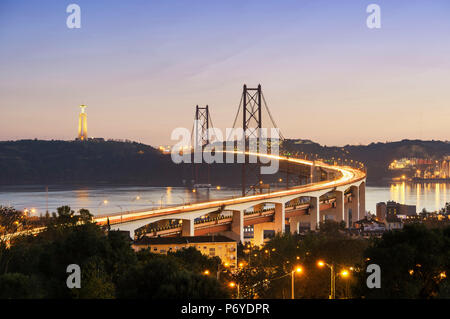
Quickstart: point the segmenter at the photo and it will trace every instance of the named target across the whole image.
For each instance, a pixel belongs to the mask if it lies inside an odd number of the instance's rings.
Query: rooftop
[[[146,245],[167,244],[179,244],[198,243],[202,243],[225,242],[237,242],[229,238],[221,235],[216,236],[203,236],[169,237],[144,237],[134,242],[134,245]]]

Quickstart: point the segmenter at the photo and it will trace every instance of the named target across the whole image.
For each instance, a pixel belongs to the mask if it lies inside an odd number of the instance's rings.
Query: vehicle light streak
[[[108,219],[111,224],[127,222],[144,218],[155,217],[163,215],[170,215],[204,209],[217,208],[224,206],[249,202],[293,195],[322,190],[340,186],[360,181],[367,176],[364,172],[354,168],[345,166],[337,166],[329,165],[319,161],[314,162],[306,160],[293,158],[270,154],[260,154],[252,152],[245,152],[246,155],[263,157],[275,160],[310,166],[314,165],[322,168],[339,172],[341,176],[337,179],[332,181],[325,181],[317,183],[299,186],[295,186],[288,189],[263,194],[259,194],[229,199],[224,199],[198,203],[187,205],[182,205],[152,210],[147,210],[133,211],[125,213],[117,213],[97,216],[93,219],[99,224],[106,224]],[[238,154],[238,151],[224,151],[224,153],[231,153]]]

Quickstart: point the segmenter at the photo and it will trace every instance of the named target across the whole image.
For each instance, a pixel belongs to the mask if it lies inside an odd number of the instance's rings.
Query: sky
[[[106,1],[94,0],[0,0],[0,141],[32,138],[71,140],[77,136],[79,104],[87,104],[88,136],[133,140],[156,146],[162,144],[175,144],[170,138],[172,130],[178,127],[191,128],[196,105],[209,105],[214,125],[222,130],[233,125],[244,83],[251,87],[261,85],[270,110],[285,137],[309,139],[327,146],[415,139],[449,140],[450,100],[450,2],[446,0],[388,0],[384,1],[336,0],[189,0]],[[73,2],[81,7],[81,29],[68,29],[66,7]],[[368,29],[366,7],[373,2],[381,7],[381,29]]]

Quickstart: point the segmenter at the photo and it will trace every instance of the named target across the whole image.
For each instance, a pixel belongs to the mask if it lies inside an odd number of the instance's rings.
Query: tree
[[[448,278],[450,262],[450,228],[440,229],[430,229],[420,224],[405,225],[404,230],[385,233],[381,239],[374,242],[367,250],[365,254],[366,260],[366,265],[374,263],[381,267],[381,289],[368,289],[365,282],[367,276],[362,272],[358,282],[354,289],[358,295],[368,298],[434,298],[448,296]]]
[[[154,256],[148,260],[141,261],[135,266],[129,269],[123,277],[119,281],[117,288],[117,296],[120,298],[139,298],[162,299],[203,299],[226,298],[228,294],[224,287],[214,278],[187,270],[180,266],[180,265],[173,256]]]
[[[174,256],[183,267],[188,270],[195,272],[208,270],[212,273],[216,273],[218,271],[221,261],[219,257],[214,257],[210,258],[204,255],[194,247],[189,247],[169,253],[169,256]]]
[[[0,299],[22,299],[39,298],[43,295],[39,288],[37,279],[33,276],[28,276],[23,274],[17,273],[7,273],[0,276]]]

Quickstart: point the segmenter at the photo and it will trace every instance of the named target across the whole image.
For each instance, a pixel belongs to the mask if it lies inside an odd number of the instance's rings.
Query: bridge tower
[[[209,125],[211,121],[209,109],[208,104],[204,107],[200,107],[196,104],[196,108],[193,131],[194,129],[193,139],[194,137],[194,152],[203,152],[205,146],[209,144],[210,141],[209,136]],[[203,156],[202,159],[202,163],[196,163],[193,160],[194,179],[196,184],[203,182],[210,184],[210,165],[203,162]]]
[[[259,152],[259,143],[261,135],[262,121],[262,94],[261,85],[259,84],[257,88],[249,88],[244,83],[242,96],[243,114],[243,140],[245,143],[245,151],[249,151],[249,144],[251,139],[256,139],[256,151]],[[261,182],[259,159],[257,164],[251,165],[247,162],[247,158],[242,165],[242,196],[245,196],[249,190],[247,185],[249,181],[249,177],[257,177],[257,182],[250,186],[254,188]]]

